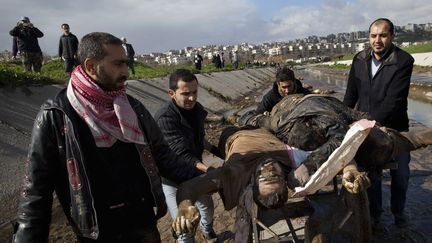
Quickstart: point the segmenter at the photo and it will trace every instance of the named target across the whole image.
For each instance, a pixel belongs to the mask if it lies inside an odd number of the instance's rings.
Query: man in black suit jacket
[[[134,58],[135,52],[131,44],[127,43],[127,39],[124,37],[121,38],[121,39],[123,42],[123,48],[125,49],[127,57],[128,57],[128,62],[127,64],[131,71],[132,75],[135,75],[134,62]]]
[[[354,56],[348,80],[346,92],[343,102],[348,106],[363,112],[368,112],[372,118],[384,126],[400,131],[408,131],[409,123],[407,112],[407,100],[414,60],[412,56],[394,45],[392,42],[395,35],[393,22],[383,17],[372,22],[369,29],[369,38],[371,47],[359,53]],[[395,224],[399,226],[407,226],[407,219],[404,212],[408,183],[410,172],[409,167],[410,157],[410,153],[408,152],[395,157],[394,161],[398,163],[398,168],[390,171],[392,179],[391,186],[391,210],[395,218]],[[380,216],[382,212],[381,184],[381,180],[380,176],[376,176],[372,181],[372,185],[368,191],[370,203],[370,211],[371,215],[374,219],[374,224],[377,229],[383,227],[380,224]]]

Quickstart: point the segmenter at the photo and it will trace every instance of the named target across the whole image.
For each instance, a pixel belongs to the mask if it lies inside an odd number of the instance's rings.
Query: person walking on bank
[[[218,156],[218,149],[210,144],[205,138],[204,124],[207,112],[201,104],[197,102],[198,92],[198,81],[195,75],[188,70],[180,69],[172,73],[169,79],[169,89],[168,94],[172,99],[157,111],[155,115],[155,119],[170,146],[177,154],[200,170],[206,172],[208,168],[203,162],[202,154],[205,149]],[[213,219],[214,207],[211,195],[206,194],[200,197],[196,204],[201,214],[200,226],[206,239],[210,242],[215,242],[217,237],[213,229]],[[176,196],[178,184],[167,179],[163,178],[163,188],[171,218],[176,219],[177,207]],[[193,236],[189,235],[181,235],[178,239],[179,242],[194,242]]]
[[[132,75],[135,75],[134,62],[135,51],[134,50],[131,44],[127,43],[127,39],[124,37],[121,38],[121,39],[123,43],[122,45],[125,51],[128,58],[128,60],[127,64],[129,68],[131,71]]]
[[[202,66],[203,58],[199,53],[200,52],[197,52],[194,58],[194,62],[196,70],[201,70]]]
[[[238,56],[238,52],[237,50],[233,52],[232,55],[232,63],[233,67],[235,70],[238,69],[238,63],[239,65]]]
[[[356,107],[359,111],[368,112],[370,116],[383,126],[389,127],[399,131],[407,131],[409,127],[409,122],[407,112],[407,102],[414,60],[412,56],[399,48],[392,43],[395,36],[395,31],[393,23],[389,19],[383,18],[379,18],[371,23],[369,30],[369,39],[371,47],[359,53],[354,56],[348,80],[347,87],[343,102],[348,106],[352,108]],[[394,221],[397,226],[406,227],[408,223],[408,219],[404,211],[410,173],[409,165],[410,159],[410,153],[406,152],[394,158],[394,161],[398,163],[398,168],[390,171],[391,177],[391,211],[394,216]],[[379,217],[383,211],[382,206],[381,170],[379,170],[378,175],[371,178],[372,184],[368,191],[368,195],[370,203],[370,212],[373,219],[373,228],[379,231],[384,229]]]
[[[77,59],[78,43],[79,43],[78,39],[75,35],[70,32],[70,28],[68,24],[64,22],[61,26],[61,27],[64,33],[63,34],[60,38],[59,45],[58,54],[60,58],[64,61],[64,64],[65,72],[69,74],[69,77],[73,69],[77,64],[78,63]]]
[[[159,174],[177,183],[193,178],[202,173],[188,163],[180,159],[169,147],[156,123],[147,109],[137,100],[126,94],[125,83],[128,77],[127,58],[120,39],[108,33],[95,32],[86,35],[82,38],[78,48],[78,57],[80,64],[73,71],[68,86],[42,105],[34,124],[17,218],[17,231],[13,242],[47,242],[53,199],[53,191],[55,191],[64,212],[77,237],[78,243],[97,242],[121,243],[126,242],[161,242],[156,224],[158,219],[166,214],[166,205]]]
[[[22,17],[22,18],[13,29],[9,32],[11,36],[15,37],[17,42],[18,49],[22,58],[23,66],[24,64],[25,71],[31,72],[32,70],[35,72],[41,72],[42,62],[43,58],[41,49],[38,42],[38,38],[45,36],[42,32],[31,23],[28,17]]]
[[[13,37],[12,40],[12,59],[15,60],[17,58],[18,52],[17,38],[15,37]]]

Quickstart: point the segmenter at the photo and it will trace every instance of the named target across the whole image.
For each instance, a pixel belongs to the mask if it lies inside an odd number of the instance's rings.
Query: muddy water
[[[345,91],[348,72],[346,71],[339,71],[333,72],[330,70],[305,69],[296,71],[296,75],[303,78],[303,83],[308,83],[313,84],[314,88],[323,89],[332,89],[337,92],[336,95],[338,98],[342,99]],[[424,99],[411,98],[411,95],[408,101],[408,114],[410,119],[414,120],[423,124],[429,127],[432,127],[432,101],[428,101]],[[412,77],[412,82],[417,84],[417,83],[429,85],[432,85],[432,73],[426,73],[424,74],[414,74]]]

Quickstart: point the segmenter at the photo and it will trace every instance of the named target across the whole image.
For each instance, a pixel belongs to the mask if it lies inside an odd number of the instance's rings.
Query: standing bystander
[[[196,70],[201,70],[202,66],[203,58],[199,53],[198,51],[195,55],[194,60],[194,62]]]
[[[371,47],[359,53],[354,56],[348,80],[345,96],[343,102],[348,106],[352,108],[356,107],[359,111],[368,112],[370,116],[382,125],[388,127],[401,131],[407,131],[409,127],[409,122],[407,112],[407,98],[409,91],[414,59],[407,53],[394,45],[392,42],[395,36],[395,31],[393,23],[389,20],[385,18],[379,18],[371,23],[369,30],[369,39]],[[394,215],[395,225],[402,227],[406,227],[408,223],[407,217],[404,211],[410,173],[409,165],[411,153],[407,152],[393,158],[399,168],[390,170],[391,178],[391,211]],[[377,175],[371,177],[372,184],[368,191],[370,206],[370,213],[373,219],[373,228],[378,231],[384,229],[380,219],[382,211],[382,189],[381,180],[382,170],[377,167]]]
[[[11,36],[15,37],[17,42],[17,46],[21,56],[25,70],[29,72],[33,71],[37,72],[41,72],[42,62],[43,57],[41,49],[38,42],[38,38],[42,38],[44,34],[37,28],[33,26],[28,17],[22,17],[15,27],[9,32]]]
[[[232,55],[232,64],[234,69],[238,69],[239,60],[238,59],[238,52],[237,50],[233,52]]]
[[[65,72],[69,74],[69,77],[73,69],[77,64],[78,63],[77,59],[78,43],[79,43],[78,39],[75,35],[70,32],[70,28],[68,24],[65,23],[61,25],[62,31],[63,29],[63,34],[60,38],[59,45],[58,54],[61,59],[64,60],[64,64]]]
[[[127,43],[127,39],[124,37],[121,38],[121,39],[123,43],[122,45],[125,51],[128,58],[128,60],[127,64],[133,76],[134,74],[135,76],[134,60],[135,52],[131,44]]]

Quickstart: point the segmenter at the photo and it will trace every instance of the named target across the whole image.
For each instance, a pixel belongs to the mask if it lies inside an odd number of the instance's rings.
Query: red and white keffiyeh
[[[80,65],[73,70],[67,89],[67,97],[72,106],[82,119],[86,122],[90,129],[95,141],[97,147],[111,147],[118,139],[124,142],[131,142],[140,144],[144,144],[144,134],[140,128],[136,114],[133,110],[128,101],[124,86],[121,90],[115,91],[104,91],[84,72]]]

